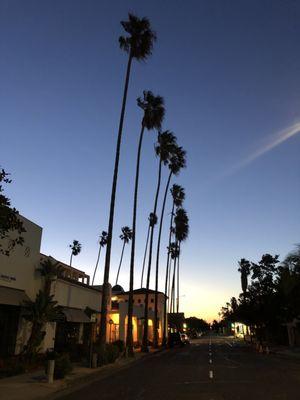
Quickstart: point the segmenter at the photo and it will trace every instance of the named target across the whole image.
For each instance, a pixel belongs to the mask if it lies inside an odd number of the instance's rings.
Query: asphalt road
[[[65,400],[148,400],[153,399],[160,400],[236,400],[240,399],[247,400],[295,400],[300,399],[300,360],[294,360],[256,353],[242,343],[231,341],[225,338],[207,337],[193,342],[191,345],[153,355],[138,361],[128,368],[120,371],[61,398]]]

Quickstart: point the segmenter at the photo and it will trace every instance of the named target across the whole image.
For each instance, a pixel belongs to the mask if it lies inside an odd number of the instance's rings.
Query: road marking
[[[212,379],[213,379],[213,372],[211,369],[209,372],[209,378]]]
[[[212,364],[212,359],[209,359],[209,363]]]
[[[231,347],[234,347],[232,346],[234,345],[229,342],[225,341],[225,343]]]

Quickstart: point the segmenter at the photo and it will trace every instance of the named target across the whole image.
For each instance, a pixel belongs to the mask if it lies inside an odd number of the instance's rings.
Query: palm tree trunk
[[[101,253],[101,248],[102,248],[100,244],[99,247],[97,259],[95,268],[92,281],[92,286],[94,283],[95,277],[99,262]]]
[[[109,279],[110,265],[112,241],[113,229],[114,216],[115,200],[117,185],[119,163],[121,143],[123,127],[127,96],[130,74],[132,59],[131,52],[129,55],[126,74],[125,85],[123,95],[122,105],[118,133],[113,178],[111,195],[109,219],[106,253],[104,271],[104,275],[102,293],[101,309],[100,332],[100,339],[101,353],[103,354],[106,341],[107,319],[108,306],[109,298]]]
[[[163,336],[163,345],[165,346],[167,342],[167,300],[168,286],[168,282],[169,280],[171,267],[170,262],[170,251],[168,250],[167,259],[166,273],[165,284],[165,289],[164,294],[165,292],[164,305],[164,315]],[[173,202],[171,216],[170,222],[169,241],[168,249],[170,248],[171,243],[172,233],[173,218],[175,205],[173,200]]]
[[[148,246],[150,232],[150,228],[151,226],[149,221],[147,236],[145,250],[144,254],[143,263],[141,279],[141,287],[142,289],[143,285],[144,272],[146,259]]]
[[[159,229],[158,240],[157,244],[156,265],[155,286],[155,298],[154,319],[154,348],[158,348],[158,292],[158,281],[159,265],[160,247],[162,230],[164,215],[165,208],[168,191],[172,175],[172,171],[171,173],[170,171],[166,186],[164,195],[162,208]]]
[[[175,311],[175,283],[176,269],[176,265],[177,257],[174,258],[173,276],[172,281],[171,298],[171,312],[174,313]]]
[[[121,256],[120,260],[117,274],[116,281],[115,285],[117,285],[119,276],[120,270],[122,263],[124,251],[125,246],[126,242],[124,241],[122,249]]]
[[[148,309],[149,293],[150,277],[151,271],[152,255],[153,243],[154,229],[155,225],[152,225],[150,231],[150,236],[149,253],[148,266],[146,286],[145,304],[144,323],[143,341],[142,346],[142,350],[143,352],[147,352],[149,351],[148,346]],[[160,159],[159,164],[158,179],[156,192],[154,206],[153,213],[154,217],[156,215],[158,199],[160,188],[161,180],[161,176],[162,162]]]
[[[127,353],[130,357],[134,355],[133,346],[133,328],[132,324],[133,306],[133,298],[134,276],[135,250],[136,228],[136,220],[137,208],[138,192],[139,180],[140,162],[141,152],[143,139],[145,126],[143,122],[140,134],[138,148],[136,166],[135,186],[134,193],[133,215],[132,224],[132,243],[131,248],[130,271],[129,291],[128,302],[128,321],[127,325],[126,348]]]
[[[72,265],[73,252],[71,252],[70,261],[70,268]]]
[[[180,241],[179,243],[179,251],[177,263],[177,313],[179,313],[179,269],[180,253]]]

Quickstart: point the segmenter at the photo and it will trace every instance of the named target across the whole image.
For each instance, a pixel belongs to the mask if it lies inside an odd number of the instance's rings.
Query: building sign
[[[7,282],[16,281],[16,278],[13,276],[6,275],[4,274],[0,274],[0,280]]]

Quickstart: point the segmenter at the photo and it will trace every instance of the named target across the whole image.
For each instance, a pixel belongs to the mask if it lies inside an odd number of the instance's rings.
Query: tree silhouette
[[[118,280],[121,267],[123,259],[123,257],[125,246],[132,238],[132,230],[127,226],[121,228],[122,233],[120,236],[120,238],[123,242],[122,250],[121,252],[121,256],[118,269],[116,280],[116,285],[118,284]]]
[[[155,152],[159,159],[158,170],[158,175],[156,191],[154,203],[153,214],[156,216],[159,192],[160,192],[162,165],[168,165],[173,154],[176,143],[176,138],[173,133],[167,130],[161,133],[159,131],[157,142],[155,148]],[[149,291],[150,279],[152,260],[152,251],[153,247],[154,231],[155,225],[150,228],[149,253],[148,261],[147,278],[146,285],[145,306],[144,323],[144,327],[142,349],[143,352],[148,352],[148,307]]]
[[[125,82],[118,132],[113,178],[110,205],[108,230],[107,243],[104,271],[103,286],[101,308],[102,317],[100,324],[100,340],[101,354],[103,355],[106,339],[107,318],[109,295],[109,276],[110,268],[111,250],[113,231],[115,200],[117,186],[120,152],[126,103],[132,60],[144,61],[152,54],[153,44],[156,39],[156,34],[151,30],[150,21],[146,18],[139,18],[133,14],[129,14],[128,21],[122,21],[121,24],[127,35],[119,37],[119,42],[120,48],[128,54],[128,59]]]
[[[102,248],[107,244],[107,235],[108,235],[106,231],[102,231],[102,232],[99,238],[99,246],[97,258],[95,267],[92,280],[92,286],[94,283],[95,277],[99,262]]]
[[[70,268],[72,266],[72,262],[73,256],[77,256],[81,251],[82,246],[81,245],[78,240],[73,240],[73,243],[68,246],[71,248],[70,264]]]
[[[132,243],[131,247],[130,270],[129,290],[128,307],[128,320],[126,342],[127,355],[133,356],[132,316],[133,312],[133,290],[134,280],[135,258],[136,221],[138,194],[140,163],[141,152],[144,133],[145,129],[149,130],[160,129],[165,114],[164,101],[161,96],[154,96],[151,91],[143,91],[143,98],[138,97],[137,102],[138,106],[143,110],[143,114],[139,139],[138,146],[136,166],[135,184],[134,193],[132,229]],[[149,228],[147,238],[149,238],[150,229]],[[145,255],[147,252],[147,244],[146,246]]]
[[[13,181],[9,178],[9,174],[2,168],[0,171],[0,253],[9,257],[10,253],[16,245],[23,245],[24,239],[22,233],[26,232],[22,222],[18,216],[19,214],[16,209],[11,207],[11,203],[9,198],[4,194],[4,189],[3,184],[9,184]],[[4,249],[3,245],[4,239],[9,239],[8,245]],[[13,239],[10,234],[14,232],[17,234]]]
[[[159,226],[156,257],[155,287],[155,296],[154,319],[154,347],[157,348],[158,346],[158,291],[158,278],[159,272],[160,250],[162,229],[164,217],[166,201],[170,183],[173,175],[177,176],[182,168],[185,168],[186,164],[186,152],[180,147],[176,144],[174,147],[173,152],[170,158],[170,161],[168,165],[169,169],[169,174],[166,185],[164,194]]]

